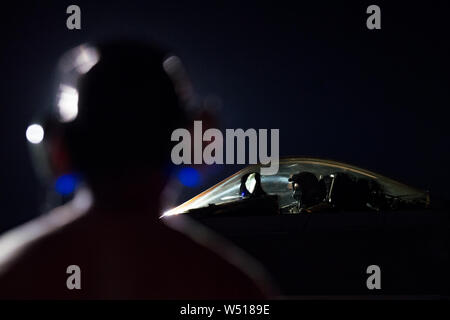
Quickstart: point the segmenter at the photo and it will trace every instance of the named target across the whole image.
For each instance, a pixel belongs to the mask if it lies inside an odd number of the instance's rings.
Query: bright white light
[[[178,212],[176,209],[178,208],[175,208],[168,210],[164,212],[161,216],[162,217],[164,217],[176,215],[180,214],[182,212]]]
[[[38,144],[39,143],[43,140],[44,136],[44,130],[42,126],[38,124],[33,124],[29,126],[28,127],[26,131],[26,137],[29,142],[34,144]]]
[[[59,98],[57,106],[58,106],[58,111],[61,122],[68,122],[72,121],[77,117],[78,111],[78,92],[75,88],[65,85],[60,85]]]
[[[84,46],[80,46],[79,49],[78,55],[75,60],[75,66],[78,72],[82,74],[84,74],[88,72],[99,60],[99,54],[97,50],[93,48]]]
[[[100,55],[97,49],[86,44],[83,44],[69,51],[61,58],[59,67],[64,74],[76,72],[78,75],[86,73],[96,64],[97,64],[100,58]]]
[[[245,183],[245,186],[250,193],[253,193],[256,185],[256,177],[255,179],[256,174],[254,173],[253,173],[249,175]]]

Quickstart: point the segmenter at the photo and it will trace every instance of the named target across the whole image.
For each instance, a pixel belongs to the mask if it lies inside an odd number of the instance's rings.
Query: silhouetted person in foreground
[[[162,191],[166,183],[170,159],[170,137],[173,129],[189,126],[185,106],[190,87],[185,78],[179,59],[148,45],[131,42],[121,42],[95,46],[84,45],[74,49],[64,56],[60,64],[61,76],[55,108],[46,113],[44,140],[37,146],[46,157],[53,176],[74,172],[83,177],[86,187],[80,189],[72,201],[0,237],[0,298],[29,299],[177,299],[262,298],[271,296],[272,290],[261,268],[241,251],[222,240],[188,218],[182,216],[159,220]],[[72,265],[79,266],[81,273],[81,289],[67,289],[76,285]]]

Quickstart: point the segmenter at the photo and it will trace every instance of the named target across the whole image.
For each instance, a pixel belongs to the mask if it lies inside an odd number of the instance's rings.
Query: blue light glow
[[[58,177],[55,183],[55,191],[60,194],[63,195],[68,195],[74,192],[76,187],[78,183],[78,177],[74,174],[70,173],[72,174],[65,174]]]
[[[193,187],[197,186],[200,182],[200,176],[199,172],[195,169],[190,167],[186,167],[179,170],[177,175],[180,182],[184,185],[188,187]]]

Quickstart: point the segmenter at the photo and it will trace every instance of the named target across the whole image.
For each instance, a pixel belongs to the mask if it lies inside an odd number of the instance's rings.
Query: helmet
[[[169,158],[172,131],[187,124],[187,107],[191,93],[191,86],[180,60],[166,51],[151,45],[135,41],[119,41],[100,44],[84,44],[69,51],[62,58],[58,66],[57,91],[55,102],[48,108],[40,112],[38,123],[27,128],[27,138],[32,143],[31,147],[38,172],[42,177],[54,177],[54,166],[50,165],[51,149],[53,145],[64,145],[70,168],[62,168],[62,171],[72,171],[81,173],[89,181],[112,175],[125,175],[146,170],[160,170]]]

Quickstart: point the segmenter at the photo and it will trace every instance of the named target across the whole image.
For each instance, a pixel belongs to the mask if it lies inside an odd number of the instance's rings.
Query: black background
[[[83,42],[100,38],[128,35],[153,39],[174,49],[186,65],[199,96],[215,95],[221,99],[221,118],[223,128],[280,128],[280,155],[303,155],[324,157],[347,162],[364,167],[449,198],[449,120],[447,116],[449,75],[448,64],[448,1],[429,1],[416,4],[410,1],[353,1],[279,2],[193,2],[175,3],[171,1],[59,1],[55,2],[33,1],[1,6],[0,98],[0,233],[39,214],[40,188],[29,158],[25,132],[35,113],[52,101],[52,77],[58,57],[66,50]],[[66,7],[74,3],[81,7],[82,29],[71,31],[66,28]],[[380,5],[382,30],[366,29],[366,8],[372,4]],[[229,172],[229,168],[217,174],[217,180]]]

